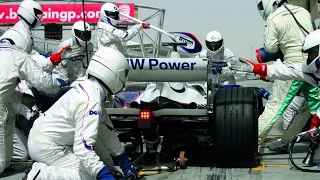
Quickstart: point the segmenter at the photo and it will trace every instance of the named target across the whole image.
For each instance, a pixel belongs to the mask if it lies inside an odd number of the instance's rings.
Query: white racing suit
[[[15,114],[20,115],[21,115],[27,120],[28,120],[36,114],[37,110],[35,103],[34,95],[29,87],[29,86],[25,80],[21,80],[17,87],[15,91],[22,93],[21,101],[12,104],[14,111],[15,109]],[[29,157],[27,149],[27,138],[26,136],[19,128],[15,127],[13,137],[13,152],[12,161],[20,161],[18,162],[26,161]],[[21,119],[17,118],[16,119],[16,124],[18,123],[19,124]]]
[[[30,26],[24,21],[22,20],[20,20],[12,27],[5,32],[0,38],[0,42],[7,42],[13,45],[14,45],[21,50],[28,53],[29,54],[32,52],[33,44],[32,42],[32,46],[26,46],[26,44],[29,44],[24,41],[32,41],[33,43],[33,37]]]
[[[30,132],[28,143],[28,147],[31,158],[36,161],[33,165],[31,170],[28,175],[28,180],[32,180],[40,169],[40,172],[36,180],[59,180],[66,179],[79,180],[96,179],[97,175],[101,169],[105,166],[109,168],[113,168],[112,159],[106,159],[105,154],[111,153],[114,157],[124,153],[124,147],[121,145],[116,133],[112,131],[113,125],[106,111],[102,106],[106,96],[106,91],[93,77],[80,83],[75,87],[70,90],[64,95],[47,111],[36,120]]]
[[[22,80],[21,80],[16,89],[16,91],[22,92],[22,96],[21,101],[13,104],[12,105],[17,115],[21,115],[27,120],[28,120],[36,114],[38,110],[36,105],[33,92],[31,90],[30,86],[26,81]],[[20,129],[16,128],[15,129],[13,137],[13,154],[12,161],[24,161],[28,159],[27,142],[27,138],[24,133],[22,133]],[[32,53],[31,57],[38,66],[42,68],[45,72],[49,73],[53,72],[51,62],[47,60],[47,58],[41,55],[37,52],[33,50],[32,49]],[[59,74],[55,77],[57,77],[57,81],[62,82],[64,82],[62,81],[68,77],[64,77],[60,74]],[[60,84],[63,85],[64,83]]]
[[[70,59],[65,59],[60,63],[52,70],[48,70],[46,58],[37,52],[33,50],[32,52],[32,56],[36,63],[41,67],[47,72],[52,71],[53,74],[57,74],[60,78],[58,80],[64,85],[69,84],[76,80],[79,77],[85,76],[86,70],[84,67],[86,65],[82,63],[86,61],[86,56],[85,47],[83,47],[83,52],[77,57]],[[27,137],[17,128],[16,127],[14,131],[18,133],[14,134],[13,151],[13,161],[24,161],[28,158],[27,143]],[[17,103],[19,104],[14,104],[14,107],[17,112],[28,120],[35,114],[36,114],[37,108],[35,104],[28,107],[21,103]],[[19,91],[24,92],[22,93],[28,94],[34,97],[34,95],[31,90],[31,88],[26,82],[22,81],[19,85]],[[58,50],[68,46],[72,47],[77,45],[71,38],[59,44]],[[87,48],[88,46],[88,55],[90,60],[93,54],[93,48],[92,43],[88,43]]]
[[[15,113],[12,107],[12,103],[19,102],[21,101],[21,93],[15,90],[18,84],[19,80],[25,80],[32,86],[40,90],[48,92],[52,92],[60,87],[60,83],[56,80],[56,76],[46,72],[42,70],[42,68],[37,65],[29,55],[21,51],[14,46],[4,44],[0,44],[0,54],[2,58],[2,66],[0,66],[1,77],[0,80],[0,144],[0,172],[3,172],[4,169],[9,166],[11,161],[12,155],[12,146],[13,138],[12,140],[14,125],[14,117]],[[50,66],[53,68],[53,65]]]
[[[213,67],[217,67],[219,66],[223,68],[219,77],[219,84],[225,85],[228,84],[236,84],[235,78],[234,76],[236,72],[230,69],[230,61],[236,60],[235,56],[234,55],[230,49],[224,48],[220,53],[216,55],[212,55],[211,53],[206,50],[201,51],[196,57],[197,58],[207,58],[207,59],[212,61],[212,62]]]
[[[300,92],[297,96],[296,95],[283,113],[283,129],[286,130],[288,129],[291,124],[292,124],[294,119],[304,105],[305,105],[306,101],[304,96],[302,92]]]
[[[74,82],[77,78],[82,77],[86,75],[86,68],[88,65],[92,57],[93,53],[93,44],[90,42],[87,43],[88,53],[88,59],[86,56],[86,52],[85,47],[83,47],[79,46],[76,42],[74,42],[73,38],[67,39],[69,40],[64,41],[59,44],[59,49],[68,46],[72,47],[77,46],[83,49],[79,55],[79,56],[69,59],[63,59],[61,63],[56,66],[53,71],[53,73],[59,74],[61,77],[65,77],[67,79],[63,79],[64,81],[69,83],[70,84]]]
[[[125,55],[125,51],[122,42],[131,40],[142,28],[142,24],[135,25],[126,31],[121,30],[116,28],[110,24],[99,21],[97,24],[98,29],[97,36],[97,45],[98,49],[100,49],[104,47],[110,47],[115,49],[119,51],[123,54]]]
[[[305,64],[307,58],[301,51],[303,41],[306,36],[306,34],[298,25],[291,15],[284,6],[281,6],[268,17],[265,28],[264,37],[264,47],[267,52],[271,53],[275,53],[279,50],[281,50],[284,56],[284,64],[287,65],[300,63]],[[266,103],[264,112],[259,116],[259,147],[264,141],[264,139],[270,131],[273,125],[292,100],[298,93],[300,90],[304,91],[305,96],[311,109],[311,112],[315,112],[319,105],[317,88],[310,86],[304,86],[305,82],[288,80],[285,81],[275,80],[270,98]],[[313,28],[312,24],[311,17],[308,11],[301,7],[288,4],[286,5],[292,12],[297,20],[307,31],[312,32]]]

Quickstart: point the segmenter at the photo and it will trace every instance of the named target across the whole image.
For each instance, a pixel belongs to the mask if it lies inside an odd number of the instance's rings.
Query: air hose
[[[293,160],[292,156],[293,148],[299,137],[299,135],[298,135],[296,136],[295,136],[291,143],[289,150],[289,161],[290,161],[292,166],[296,169],[300,171],[307,172],[320,173],[320,170],[316,170],[299,167],[298,164],[297,166]],[[313,143],[315,142],[310,142]]]

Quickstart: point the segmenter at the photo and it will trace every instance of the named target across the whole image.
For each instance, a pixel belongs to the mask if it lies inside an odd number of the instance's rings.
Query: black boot
[[[10,173],[14,172],[15,168],[14,164],[10,164],[10,166],[4,169],[3,173]]]

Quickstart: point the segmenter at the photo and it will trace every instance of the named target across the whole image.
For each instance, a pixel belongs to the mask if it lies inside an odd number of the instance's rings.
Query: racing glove
[[[150,27],[150,23],[146,22],[142,22],[144,23],[141,23],[142,28],[147,29],[151,28]]]
[[[50,57],[50,56],[52,52],[46,52],[48,53],[40,54],[43,56],[47,58]]]
[[[63,48],[56,53],[51,54],[49,58],[52,64],[54,65],[58,65],[61,61],[63,56],[68,48],[70,48],[70,46],[67,46]]]
[[[115,179],[112,175],[110,171],[109,171],[107,167],[103,167],[99,172],[97,176],[97,180],[115,180]]]
[[[117,157],[118,162],[119,160],[120,166],[123,172],[125,177],[123,178],[126,180],[136,180],[138,177],[138,173],[134,166],[133,165],[128,155],[126,154],[128,153],[124,153],[118,156]]]
[[[271,94],[270,93],[270,92],[263,88],[260,88],[258,91],[258,95],[259,95],[268,100]]]
[[[315,141],[316,140],[320,140],[320,132],[319,127],[315,127],[310,130],[308,131],[307,132],[311,140]]]
[[[247,72],[251,72],[259,75],[263,77],[266,77],[267,73],[267,64],[263,64],[263,63],[256,64],[249,60],[247,60],[243,58],[239,58],[239,61],[234,61],[230,62],[231,66],[231,69],[238,71]]]
[[[80,45],[76,45],[69,47],[62,55],[62,59],[64,60],[68,60],[85,54],[85,47],[79,46]],[[90,51],[89,49],[91,48],[90,43],[88,43],[88,52]],[[93,49],[93,46],[92,47]]]

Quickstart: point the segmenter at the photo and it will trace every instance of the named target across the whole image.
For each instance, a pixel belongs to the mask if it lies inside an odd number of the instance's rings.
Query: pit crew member
[[[128,41],[132,39],[142,28],[147,29],[150,27],[150,24],[146,22],[140,23],[142,24],[135,25],[126,31],[121,30],[117,28],[120,18],[118,7],[115,4],[111,3],[106,3],[104,4],[103,4],[100,10],[100,19],[98,23],[97,24],[98,29],[97,36],[97,45],[98,49],[100,49],[104,47],[110,47],[118,50],[123,54],[125,54],[125,51],[122,42]]]
[[[33,163],[31,171],[27,175],[27,179],[64,179],[83,180],[87,179],[110,180],[114,179],[110,172],[109,167],[106,166],[108,159],[104,158],[105,153],[109,152],[117,158],[127,179],[133,178],[137,179],[137,173],[123,147],[120,143],[116,133],[112,131],[113,127],[112,123],[105,109],[102,105],[108,94],[117,94],[125,85],[128,73],[129,67],[125,56],[118,51],[111,48],[104,48],[98,50],[93,56],[89,64],[87,71],[87,79],[71,89],[65,94],[47,111],[36,120],[30,132],[28,143],[28,147],[31,158],[37,162]]]
[[[206,49],[201,51],[196,57],[197,58],[206,58],[212,61],[212,63],[215,69],[221,74],[219,77],[219,83],[224,85],[227,84],[236,84],[235,78],[234,76],[235,72],[230,69],[229,66],[230,66],[229,62],[237,59],[235,58],[234,54],[231,51],[231,50],[224,47],[224,43],[222,34],[220,32],[216,31],[212,31],[207,34],[205,39]]]
[[[313,31],[313,27],[310,14],[307,10],[301,7],[292,5],[287,3],[287,0],[257,0],[257,7],[261,15],[266,22],[264,33],[264,49],[270,53],[276,53],[280,50],[284,57],[283,64],[290,65],[300,63],[305,63],[306,57],[301,50],[301,45],[307,34]],[[281,109],[291,101],[298,93],[304,83],[300,81],[287,80],[285,81],[275,80],[273,86],[273,94],[267,102],[264,111],[259,117],[259,148],[263,144],[265,138],[270,131],[273,125],[280,115],[279,113]],[[319,107],[319,101],[311,103],[316,104],[315,107]],[[314,91],[310,89],[310,96]],[[307,100],[310,104],[312,100]],[[313,106],[309,108],[313,111]],[[317,96],[317,94],[313,94],[313,96]]]
[[[319,88],[320,82],[320,76],[318,72],[320,68],[320,58],[319,54],[320,48],[319,50],[320,44],[320,30],[315,30],[308,35],[303,43],[302,48],[302,52],[308,54],[307,62],[303,64],[285,65],[286,64],[267,65],[262,63],[260,64],[256,64],[248,60],[240,58],[240,63],[239,61],[235,61],[231,64],[231,68],[238,71],[248,72],[252,72],[261,76],[263,76],[269,79],[292,80],[298,80],[305,81],[310,84],[314,86],[318,86]],[[316,114],[317,117],[320,117],[320,108],[318,108]],[[315,127],[314,122],[310,127]]]

